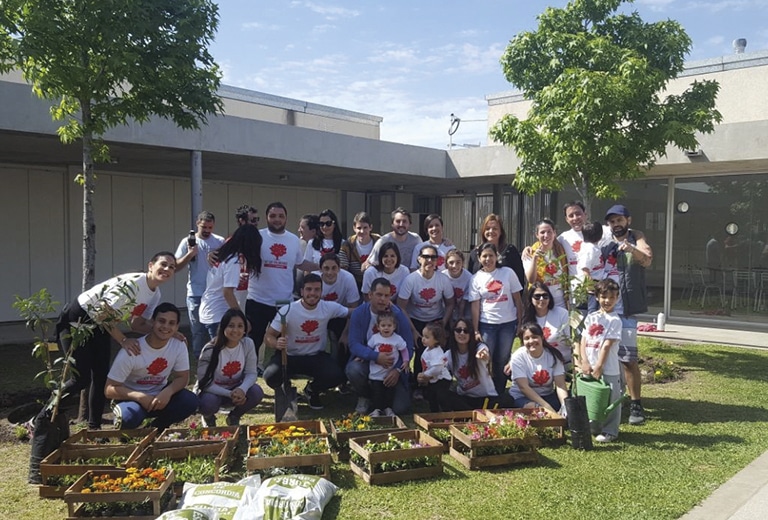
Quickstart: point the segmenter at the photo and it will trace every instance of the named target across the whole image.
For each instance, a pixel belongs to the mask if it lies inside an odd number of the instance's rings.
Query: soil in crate
[[[335,426],[334,421],[330,421],[330,433],[333,440],[332,444],[337,453],[337,457],[339,461],[348,461],[350,457],[349,443],[349,439],[380,434],[386,434],[399,431],[408,430],[405,424],[398,416],[392,417],[374,417],[370,418],[371,422],[379,427],[375,429],[340,431]]]
[[[174,491],[180,497],[184,482],[190,482],[196,484],[203,484],[217,482],[223,479],[231,466],[233,446],[223,441],[217,443],[161,448],[153,445],[142,453],[131,465],[135,467],[149,466],[169,466],[173,468],[175,477]]]
[[[349,444],[351,452],[350,465],[352,471],[370,485],[386,484],[403,481],[435,477],[443,474],[443,467],[442,458],[443,448],[441,443],[424,432],[416,430],[407,430],[389,434],[377,435],[350,439]],[[392,439],[417,443],[418,447],[377,451],[370,449],[371,444],[380,444],[388,442]]]
[[[236,446],[240,433],[240,426],[223,426],[219,427],[204,428],[199,434],[192,431],[188,428],[181,428],[167,429],[162,432],[153,443],[153,446],[160,448],[167,448],[185,446],[191,446],[209,443],[226,442]]]

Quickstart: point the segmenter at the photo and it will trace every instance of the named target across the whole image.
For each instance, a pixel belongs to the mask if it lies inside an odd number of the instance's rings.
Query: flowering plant
[[[337,432],[342,432],[366,430],[384,429],[390,426],[377,423],[368,415],[362,415],[355,413],[351,413],[340,419],[333,420],[332,423]]]
[[[384,472],[434,466],[440,463],[441,456],[423,456],[421,457],[413,457],[397,460],[387,461],[375,464],[373,470],[377,472]],[[389,434],[386,441],[373,443],[369,439],[364,446],[366,450],[372,453],[385,451],[406,450],[424,447],[424,445],[409,439],[399,439],[392,434]],[[369,462],[357,453],[352,453],[351,458],[351,462],[370,473],[371,469]]]
[[[471,423],[460,430],[474,440],[509,439],[528,439],[536,436],[536,429],[530,426],[530,419],[522,413],[518,412],[510,415],[494,416],[490,417],[488,423]]]
[[[267,439],[275,437],[299,437],[315,435],[315,433],[303,427],[292,425],[286,428],[281,428],[273,424],[270,425],[256,426],[250,428],[249,432],[249,436],[252,442],[256,439]]]
[[[275,435],[270,439],[269,443],[252,443],[249,452],[249,456],[262,457],[272,457],[289,455],[293,456],[302,455],[308,455],[328,453],[329,449],[326,438],[319,436],[292,438],[287,435]]]
[[[159,489],[166,480],[166,467],[156,468],[147,467],[142,469],[134,468],[127,468],[125,477],[112,477],[108,474],[100,474],[93,475],[92,479],[82,489],[81,493],[103,493],[137,491],[149,491]]]
[[[233,438],[233,433],[227,430],[218,432],[212,431],[202,425],[202,423],[191,422],[187,431],[167,431],[163,434],[162,439],[170,441],[191,440],[222,441],[227,441]]]

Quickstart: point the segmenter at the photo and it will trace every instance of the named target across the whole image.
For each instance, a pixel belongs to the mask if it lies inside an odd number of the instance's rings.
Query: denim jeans
[[[479,323],[479,331],[483,341],[488,347],[491,359],[493,371],[492,378],[498,395],[502,395],[505,391],[508,378],[504,373],[503,368],[510,362],[511,350],[516,334],[517,328],[517,320],[514,321],[498,324]]]
[[[115,404],[121,409],[122,420],[121,429],[131,429],[139,427],[145,418],[150,417],[155,418],[151,425],[161,430],[168,427],[172,424],[182,421],[194,413],[195,413],[198,407],[198,396],[185,388],[173,395],[164,409],[147,412],[137,401],[123,401]]]
[[[199,396],[199,410],[201,415],[206,416],[212,415],[219,411],[222,406],[229,406],[233,404],[230,398],[204,391]],[[233,408],[229,415],[231,419],[239,419],[247,412],[253,409],[260,403],[263,398],[264,394],[262,389],[257,383],[250,387],[246,393],[246,402]]]
[[[199,320],[199,310],[201,299],[199,296],[187,296],[186,300],[192,338],[192,352],[195,359],[198,359],[203,347],[210,339],[208,329],[205,324],[202,324]]]
[[[346,375],[349,381],[350,385],[358,396],[370,399],[372,396],[371,387],[369,379],[369,361],[360,360],[352,355],[346,367]],[[409,377],[401,373],[398,382],[395,386],[395,392],[392,407],[393,411],[398,415],[406,415],[411,413],[411,399]]]

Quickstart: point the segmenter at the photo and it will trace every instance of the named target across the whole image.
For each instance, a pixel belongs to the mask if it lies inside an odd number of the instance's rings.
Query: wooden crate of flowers
[[[567,419],[556,413],[545,408],[518,408],[516,409],[501,409],[487,410],[487,417],[497,417],[504,416],[510,418],[522,417],[528,420],[529,424],[537,429],[539,437],[543,445],[554,447],[563,445],[566,441]]]
[[[86,472],[92,470],[108,470],[128,467],[140,454],[143,449],[140,445],[111,445],[95,446],[88,448],[73,448],[63,445],[41,461],[40,468],[42,483],[39,487],[39,496],[43,498],[62,498],[66,490]]]
[[[414,414],[413,419],[417,426],[442,443],[444,447],[444,452],[448,452],[451,438],[449,428],[451,424],[460,424],[470,422],[482,422],[487,421],[486,410],[471,410],[467,411],[441,412]]]
[[[251,438],[249,446],[249,454],[246,460],[246,469],[250,472],[259,472],[262,477],[290,473],[316,474],[330,480],[330,468],[332,461],[331,451],[327,435],[301,434],[294,429],[273,430],[273,435]]]
[[[372,417],[368,415],[363,415],[352,413],[342,418],[329,421],[330,432],[337,455],[339,461],[348,461],[350,456],[348,439],[364,436],[380,434],[385,434],[408,429],[404,422],[397,416],[388,416]]]
[[[199,422],[194,421],[184,428],[168,428],[162,431],[153,443],[153,446],[160,448],[167,448],[183,446],[191,446],[210,443],[225,442],[233,446],[236,445],[240,434],[240,426],[205,427]]]
[[[89,471],[84,474],[65,492],[64,499],[68,507],[68,520],[97,517],[126,517],[132,520],[152,520],[158,517],[162,512],[171,508],[175,502],[171,488],[174,481],[173,471],[165,468],[149,468],[130,468],[123,470],[107,470]]]
[[[227,473],[233,461],[232,457],[234,445],[223,441],[195,445],[164,447],[160,447],[153,444],[136,459],[130,466],[137,467],[151,466],[172,468],[175,476],[174,489],[176,496],[181,496],[184,482],[189,482],[197,484],[203,484],[221,481]]]
[[[300,421],[276,423],[271,423],[248,426],[248,437],[250,442],[258,438],[269,439],[278,432],[286,431],[290,432],[290,436],[296,437],[314,435],[328,436],[328,431],[324,423],[318,420],[308,420],[304,421]]]
[[[531,426],[525,421],[513,420],[502,416],[490,418],[488,423],[467,423],[463,425],[450,425],[451,440],[450,455],[457,460],[468,469],[473,470],[491,466],[510,465],[529,463],[536,463],[538,459],[537,447],[541,444],[535,428]]]
[[[351,451],[350,464],[351,470],[369,484],[374,485],[434,477],[443,474],[443,465],[442,458],[443,448],[441,443],[423,431],[415,430],[408,430],[393,433],[353,438],[348,441]]]
[[[158,432],[156,428],[141,428],[137,429],[113,430],[82,430],[75,433],[63,441],[62,445],[72,448],[89,449],[106,445],[129,445],[140,446],[142,450],[147,447],[156,437]]]

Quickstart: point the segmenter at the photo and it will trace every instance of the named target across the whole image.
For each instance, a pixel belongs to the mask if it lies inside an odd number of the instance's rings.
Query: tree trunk
[[[82,140],[83,144],[83,237],[82,290],[84,291],[92,287],[95,281],[95,235],[96,231],[93,204],[93,197],[95,189],[95,181],[93,169],[92,148],[93,137],[90,122],[91,116],[89,103],[81,101],[81,105],[84,131]]]

